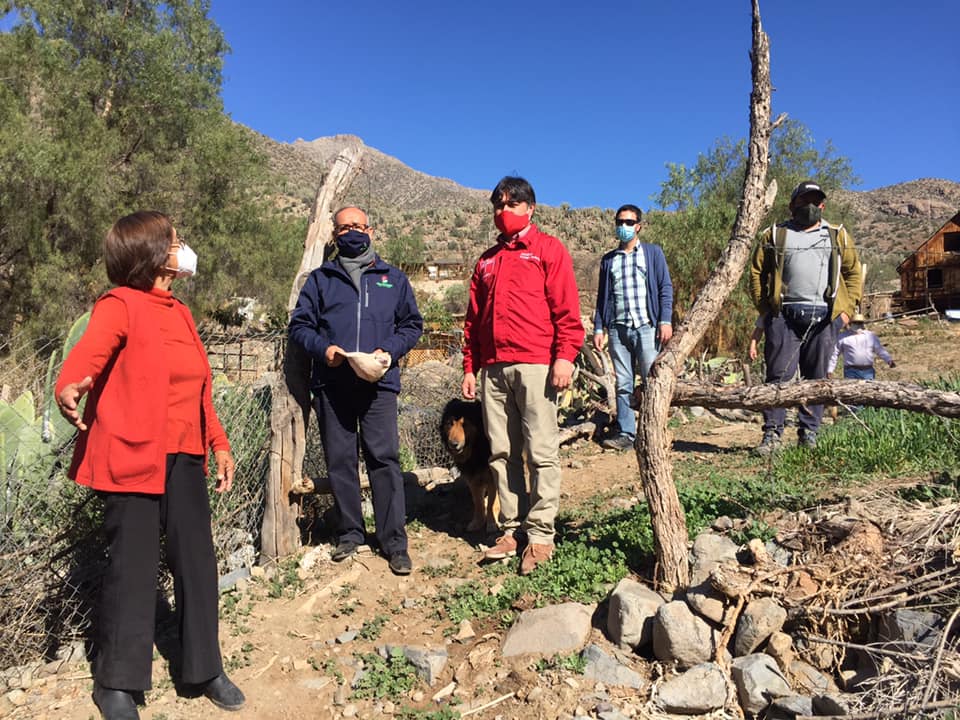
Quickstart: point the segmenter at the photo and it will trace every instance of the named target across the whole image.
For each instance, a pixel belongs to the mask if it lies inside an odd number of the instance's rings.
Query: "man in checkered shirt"
[[[603,447],[622,451],[633,446],[636,433],[636,418],[631,404],[637,371],[645,381],[652,364],[661,348],[672,336],[673,286],[663,251],[658,245],[638,242],[642,213],[636,205],[627,204],[618,209],[615,216],[615,230],[620,247],[605,254],[601,259],[594,325],[593,346],[600,352],[606,335],[609,339],[609,350],[616,372],[617,396],[616,400],[618,433],[603,441]]]

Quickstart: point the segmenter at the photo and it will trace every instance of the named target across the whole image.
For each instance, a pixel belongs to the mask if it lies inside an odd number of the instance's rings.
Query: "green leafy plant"
[[[539,673],[549,669],[554,669],[563,670],[580,674],[584,673],[586,666],[586,661],[580,653],[573,653],[566,655],[555,655],[549,659],[541,659],[537,661],[536,668]]]
[[[372,619],[364,622],[358,632],[359,637],[366,640],[375,640],[379,638],[388,620],[387,616],[377,615]]]
[[[398,648],[392,648],[387,659],[373,653],[363,654],[357,657],[362,661],[364,672],[354,687],[353,698],[386,698],[397,699],[405,696],[417,684],[417,675],[414,667]]]

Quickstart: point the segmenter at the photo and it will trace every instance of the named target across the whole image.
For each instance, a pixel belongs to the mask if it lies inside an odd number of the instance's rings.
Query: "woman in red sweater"
[[[218,493],[231,489],[235,465],[227,437],[212,406],[212,377],[206,354],[188,308],[170,294],[173,278],[194,275],[197,255],[179,240],[169,218],[159,212],[143,211],[119,219],[107,234],[103,253],[109,279],[117,286],[97,300],[86,331],[64,362],[55,390],[59,411],[80,430],[69,474],[77,483],[91,487],[102,496],[109,562],[103,578],[98,613],[93,699],[106,720],[136,720],[139,716],[134,695],[150,689],[160,537],[165,537],[166,559],[173,575],[182,657],[180,681],[225,710],[239,710],[245,696],[224,674],[218,640],[218,576],[206,479],[206,461],[210,449],[214,450]],[[82,417],[77,405],[87,395]]]

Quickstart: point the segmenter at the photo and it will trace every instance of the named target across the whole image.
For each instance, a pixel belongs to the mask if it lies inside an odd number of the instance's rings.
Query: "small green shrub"
[[[392,648],[388,658],[384,659],[377,654],[369,653],[358,656],[364,666],[364,672],[354,689],[353,698],[384,698],[398,699],[407,695],[417,683],[415,668],[398,648]]]
[[[539,673],[549,669],[554,669],[563,670],[580,674],[584,673],[586,666],[586,659],[579,653],[572,653],[568,655],[555,655],[549,659],[540,659],[536,664],[536,668]]]
[[[372,619],[364,622],[359,631],[358,636],[366,640],[375,640],[379,638],[388,619],[386,616],[378,615]]]

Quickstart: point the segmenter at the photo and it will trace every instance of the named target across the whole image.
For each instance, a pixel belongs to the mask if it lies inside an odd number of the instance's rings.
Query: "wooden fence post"
[[[261,560],[267,562],[291,555],[300,549],[300,532],[297,525],[298,505],[292,495],[312,490],[312,481],[303,477],[306,430],[310,412],[310,394],[309,389],[310,359],[298,344],[287,342],[282,375],[271,386],[271,442],[270,467],[265,496],[265,508],[261,534]],[[323,262],[324,249],[327,239],[332,237],[332,215],[334,204],[342,196],[360,170],[362,146],[347,147],[338,155],[318,192],[311,215],[300,266],[294,279],[288,304],[288,312],[292,312],[302,287],[310,273]]]

